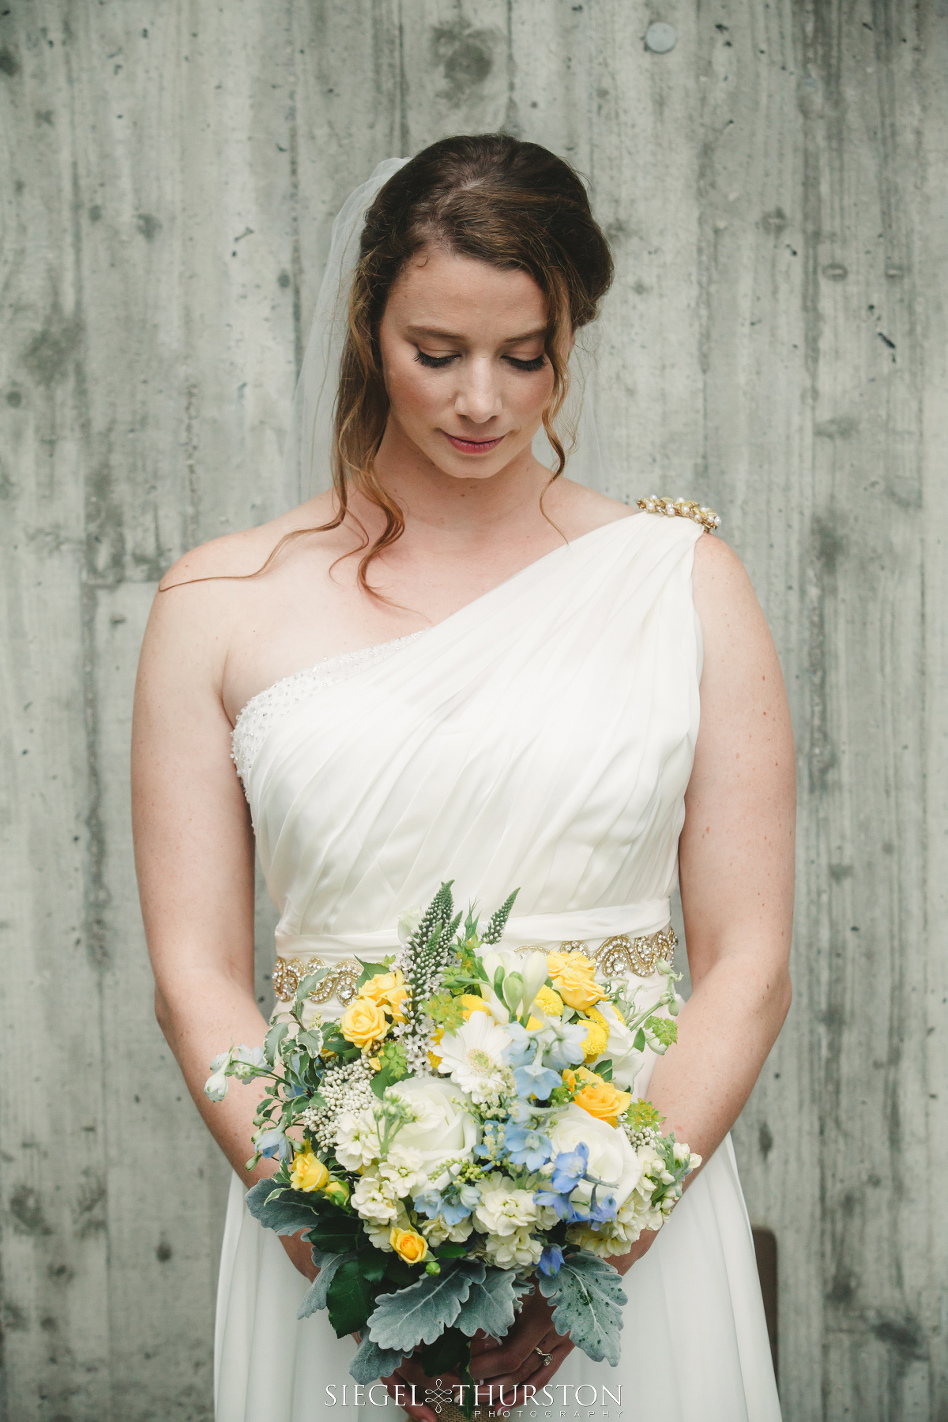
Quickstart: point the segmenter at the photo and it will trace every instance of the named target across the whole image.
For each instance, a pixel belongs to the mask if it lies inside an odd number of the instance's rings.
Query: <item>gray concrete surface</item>
[[[132,676],[143,623],[159,573],[189,545],[270,516],[294,378],[337,204],[383,155],[409,152],[446,133],[502,127],[553,146],[585,171],[618,260],[594,395],[605,427],[616,495],[685,494],[713,505],[750,571],[777,636],[798,734],[801,821],[794,1011],[736,1134],[750,1213],[779,1243],[781,1384],[787,1422],[913,1422],[948,1417],[946,1350],[945,918],[948,863],[945,299],[948,234],[947,0],[582,0],[227,0],[8,0],[0,11],[2,369],[0,375],[2,869],[2,1415],[12,1422],[186,1422],[211,1416],[211,1333],[225,1169],[191,1106],[155,1022],[133,879],[126,766]],[[261,909],[261,972],[271,956]]]

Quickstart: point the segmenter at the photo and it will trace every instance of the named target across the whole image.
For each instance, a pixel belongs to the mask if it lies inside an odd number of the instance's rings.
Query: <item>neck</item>
[[[446,474],[431,461],[389,421],[375,461],[376,474],[386,493],[399,505],[405,518],[406,534],[475,541],[482,535],[494,537],[503,530],[520,531],[543,519],[539,501],[552,473],[535,458],[529,445],[494,475],[465,479]],[[370,501],[354,493],[351,508],[371,532],[383,522],[380,512]]]

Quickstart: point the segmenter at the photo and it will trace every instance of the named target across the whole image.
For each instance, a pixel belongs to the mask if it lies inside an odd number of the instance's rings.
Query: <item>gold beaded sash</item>
[[[536,951],[553,952],[581,952],[595,963],[598,971],[603,978],[615,977],[627,971],[642,977],[652,977],[660,960],[672,963],[678,938],[670,923],[665,928],[650,934],[634,937],[622,934],[606,938],[597,949],[582,941],[564,941],[554,945],[532,945],[519,949],[520,954]],[[355,959],[332,964],[314,955],[306,958],[277,958],[273,972],[273,983],[276,996],[280,1001],[291,1001],[306,975],[325,967],[332,969],[308,994],[307,1000],[318,1006],[334,997],[346,1007],[355,998],[362,967]]]
[[[535,951],[581,952],[596,964],[596,969],[603,978],[613,978],[624,972],[630,972],[642,977],[649,977],[654,974],[660,959],[672,964],[677,943],[677,938],[673,926],[669,923],[665,928],[650,934],[633,937],[627,934],[616,935],[605,939],[597,949],[582,941],[565,941],[553,948],[542,945],[527,946],[518,951],[523,954]]]

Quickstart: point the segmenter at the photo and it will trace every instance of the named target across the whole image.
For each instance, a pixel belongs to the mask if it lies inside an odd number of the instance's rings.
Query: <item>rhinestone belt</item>
[[[596,964],[597,970],[603,978],[615,977],[624,972],[631,972],[642,977],[650,977],[655,973],[658,962],[663,959],[671,964],[677,944],[677,938],[673,926],[669,924],[664,928],[651,934],[633,937],[625,933],[607,938],[595,949],[581,941],[566,941],[553,948],[542,945],[527,946],[518,951],[523,954],[535,951],[581,952]]]
[[[673,928],[670,924],[655,933],[634,937],[624,934],[607,938],[595,949],[581,941],[565,941],[555,945],[531,945],[519,950],[521,954],[537,951],[581,952],[595,963],[598,971],[604,978],[615,977],[626,971],[642,977],[652,977],[660,960],[672,962],[678,941]],[[362,967],[355,959],[332,964],[316,956],[305,958],[277,958],[273,972],[273,984],[277,999],[290,1002],[306,975],[323,967],[332,969],[308,994],[308,1001],[319,1006],[334,997],[346,1006],[355,998]]]

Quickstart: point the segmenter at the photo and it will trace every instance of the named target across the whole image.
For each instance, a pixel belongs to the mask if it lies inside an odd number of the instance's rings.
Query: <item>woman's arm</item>
[[[680,844],[680,885],[693,993],[679,1016],[679,1041],[656,1065],[648,1095],[672,1129],[707,1161],[741,1112],[787,1015],[791,997],[789,971],[794,877],[795,769],[793,738],[784,683],[770,633],[741,562],[728,546],[715,537],[702,537],[695,548],[694,597],[703,628],[705,656],[701,687],[701,721]]]
[[[252,1151],[253,1117],[262,1092],[261,1083],[233,1084],[222,1103],[211,1103],[203,1092],[211,1059],[233,1042],[260,1045],[267,1029],[254,994],[253,839],[247,806],[230,757],[230,725],[222,705],[221,690],[229,630],[226,582],[176,587],[157,595],[144,640],[136,689],[132,759],[133,822],[137,868],[145,931],[156,980],[156,1017],[181,1069],[194,1102],[225,1155],[245,1185],[273,1173],[276,1163],[264,1160],[252,1173],[243,1168]],[[295,1238],[283,1241],[295,1265],[314,1278],[309,1248]],[[212,572],[193,560],[167,581]]]
[[[693,588],[704,639],[700,726],[680,845],[680,883],[693,993],[678,1018],[678,1042],[656,1063],[648,1095],[666,1120],[665,1126],[707,1161],[738,1117],[783,1024],[790,1002],[789,962],[794,874],[795,767],[788,703],[774,645],[753,590],[738,557],[718,537],[704,536],[695,545]],[[546,1301],[534,1295],[500,1348],[479,1354],[471,1373],[506,1389],[525,1382],[540,1388],[552,1377],[573,1345],[553,1331]],[[611,1260],[623,1274],[646,1252],[656,1235],[647,1231],[627,1255]],[[537,1367],[536,1346],[553,1355],[552,1366]]]

